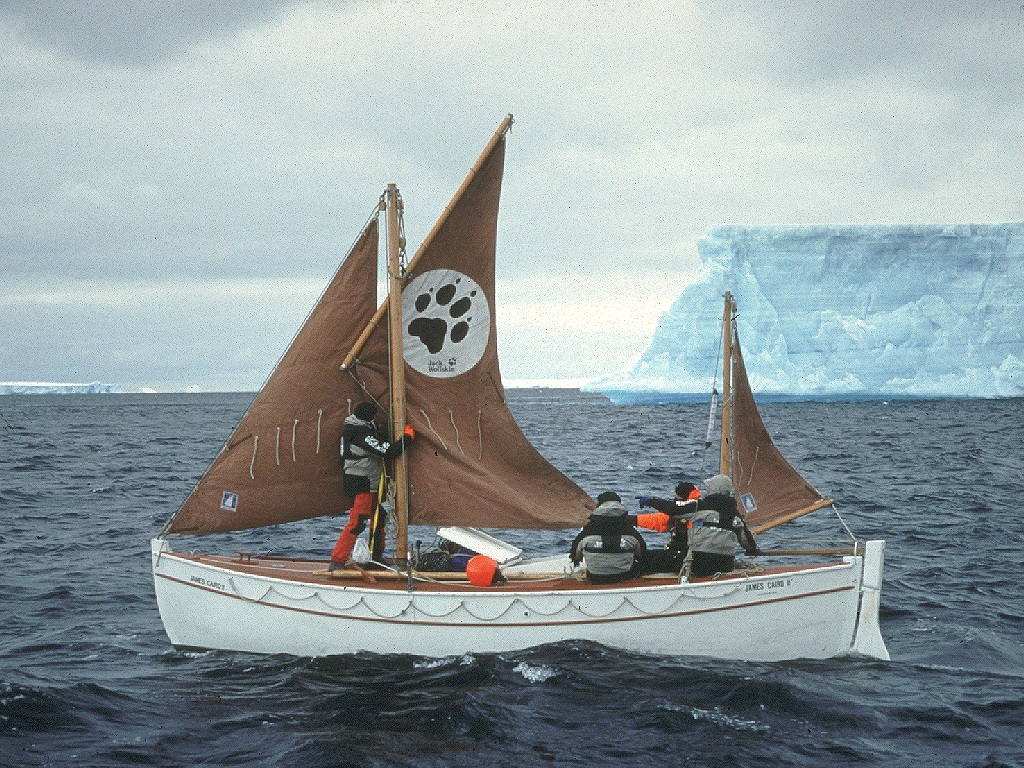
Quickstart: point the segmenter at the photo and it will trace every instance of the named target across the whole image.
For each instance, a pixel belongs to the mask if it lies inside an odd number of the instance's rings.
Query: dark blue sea
[[[252,395],[7,396],[0,404],[0,766],[467,766],[907,766],[1024,766],[1024,604],[1021,561],[1024,548],[1024,400],[766,404],[762,413],[780,448],[816,487],[836,498],[845,522],[859,537],[888,539],[881,623],[891,662],[851,659],[767,664],[642,656],[584,643],[562,644],[511,654],[462,656],[441,660],[375,655],[313,659],[174,650],[167,641],[154,603],[148,541],[172,515],[240,417]],[[545,455],[592,494],[614,488],[628,501],[640,493],[670,493],[677,479],[713,474],[714,456],[703,457],[706,405],[612,405],[601,397],[564,390],[512,390],[509,398],[524,430]],[[343,520],[327,518],[242,534],[246,547],[283,554],[328,554]],[[767,540],[827,540],[843,532],[836,516],[824,510],[763,537]],[[567,546],[575,531],[523,535],[533,549],[554,552]],[[178,544],[185,549],[230,546],[213,540]],[[415,529],[412,536],[430,543],[432,531]]]

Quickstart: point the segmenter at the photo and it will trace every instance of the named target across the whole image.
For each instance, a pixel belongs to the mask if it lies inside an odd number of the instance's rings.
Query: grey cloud
[[[937,90],[998,87],[1003,96],[1008,89],[1021,95],[1020,67],[1024,56],[1024,5],[1003,0],[899,2],[868,0],[840,0],[823,4],[815,0],[776,0],[721,7],[722,15],[744,16],[761,44],[751,53],[771,80],[812,89],[823,81],[840,81],[879,75],[910,77]]]
[[[6,15],[28,36],[40,44],[87,61],[116,65],[140,66],[179,56],[194,44],[227,36],[247,27],[271,20],[283,9],[296,4],[295,0],[177,0],[173,2],[133,2],[129,0],[83,0],[72,2],[65,0],[0,0],[0,14]]]
[[[0,1],[0,64],[6,123],[0,161],[0,265],[5,296],[21,295],[0,350],[7,377],[104,379],[172,386],[193,376],[205,386],[256,386],[309,306],[275,308],[257,291],[242,302],[179,291],[172,305],[154,287],[146,302],[106,302],[102,288],[243,281],[256,287],[329,277],[387,182],[399,183],[406,205],[406,232],[412,248],[420,243],[505,112],[516,113],[502,201],[499,280],[535,279],[572,299],[579,280],[550,280],[550,275],[602,276],[629,264],[680,275],[696,268],[695,241],[707,227],[725,223],[988,221],[1020,218],[1021,86],[995,87],[1018,72],[1024,59],[1019,4],[912,4],[722,1],[692,8],[666,0],[644,0],[644,15],[597,2],[585,17],[568,7],[527,4],[495,26],[492,15],[505,4],[450,3],[451,17],[439,19],[433,4],[332,0],[300,7],[268,0],[252,5],[202,3],[24,2]],[[601,373],[571,353],[522,356],[536,377]],[[509,349],[525,350],[528,322],[543,323],[543,312],[532,312],[504,339]],[[40,43],[79,57],[44,55]],[[580,22],[571,41],[563,34],[568,22]],[[250,340],[257,352],[239,351],[239,339]],[[90,280],[100,288],[74,293]],[[260,316],[240,324],[244,310]],[[201,336],[205,352],[189,346]]]

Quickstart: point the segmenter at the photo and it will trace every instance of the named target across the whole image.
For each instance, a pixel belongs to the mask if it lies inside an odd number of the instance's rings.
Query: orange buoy
[[[494,584],[498,575],[498,564],[494,559],[487,556],[478,554],[471,558],[466,565],[466,572],[469,582],[476,586],[490,586]]]

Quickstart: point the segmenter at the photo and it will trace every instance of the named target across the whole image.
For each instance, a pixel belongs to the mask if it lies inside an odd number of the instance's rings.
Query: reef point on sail
[[[949,397],[1008,397],[1024,395],[1024,224],[993,225],[913,226],[718,227],[697,242],[702,265],[698,281],[685,290],[660,319],[649,348],[628,369],[591,381],[583,389],[603,393],[618,401],[686,399],[685,395],[707,394],[714,384],[720,358],[718,337],[708,320],[720,311],[720,296],[732,290],[743,309],[737,320],[741,337],[749,341],[743,350],[753,391],[778,398],[859,399]]]

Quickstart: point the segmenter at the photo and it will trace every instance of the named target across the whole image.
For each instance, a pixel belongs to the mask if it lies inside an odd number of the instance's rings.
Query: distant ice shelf
[[[722,294],[728,290],[738,299],[737,327],[754,394],[773,399],[856,400],[902,398],[983,398],[1024,396],[1024,224],[993,225],[911,226],[718,227],[697,242],[702,264],[697,282],[687,288],[661,317],[648,349],[625,370],[588,382],[583,388],[621,402],[683,400],[707,393],[720,379]]]
[[[103,384],[99,382],[85,383],[22,382],[0,382],[0,395],[68,394],[100,394],[121,392],[120,388],[114,385]]]

